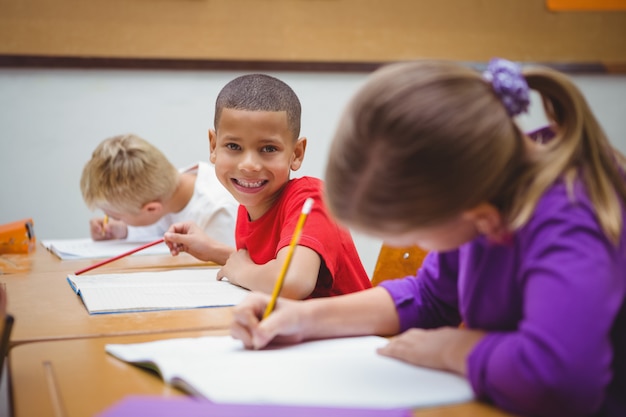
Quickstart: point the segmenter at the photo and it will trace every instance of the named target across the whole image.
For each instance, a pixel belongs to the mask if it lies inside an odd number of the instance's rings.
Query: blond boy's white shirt
[[[167,214],[157,222],[149,226],[138,227],[128,226],[127,241],[151,241],[162,237],[172,224],[187,221],[192,221],[202,228],[208,236],[228,245],[235,246],[235,228],[238,208],[239,204],[218,180],[215,174],[214,166],[206,162],[200,162],[196,165],[180,169],[181,172],[196,172],[196,178],[193,195],[187,205],[180,212]]]

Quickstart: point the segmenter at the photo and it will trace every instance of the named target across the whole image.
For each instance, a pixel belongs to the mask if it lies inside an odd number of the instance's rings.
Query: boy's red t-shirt
[[[371,287],[371,283],[363,266],[349,231],[336,223],[323,202],[323,184],[321,180],[313,177],[304,177],[290,180],[273,207],[260,218],[250,222],[245,206],[239,206],[236,229],[236,241],[237,249],[246,249],[255,264],[264,264],[276,258],[278,251],[289,245],[304,203],[307,198],[313,198],[314,202],[301,234],[299,245],[310,248],[320,255],[322,262],[315,289],[309,298],[332,296],[354,292]]]

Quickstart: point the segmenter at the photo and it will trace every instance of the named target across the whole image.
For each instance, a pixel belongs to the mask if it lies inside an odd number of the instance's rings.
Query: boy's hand
[[[251,259],[248,251],[244,249],[241,249],[233,253],[232,253],[222,268],[218,271],[217,278],[219,280],[226,278],[233,284],[248,288],[239,278],[253,271],[255,266],[257,266]]]
[[[165,242],[168,246],[172,255],[176,256],[182,252],[186,252],[199,259],[204,260],[209,260],[205,253],[210,251],[211,243],[210,238],[206,235],[202,229],[193,222],[185,222],[173,224],[164,235]]]
[[[235,249],[216,240],[210,237],[197,225],[193,222],[174,223],[164,235],[165,242],[168,246],[172,255],[175,256],[182,252],[186,252],[200,260],[208,262],[214,262],[218,264],[223,265],[228,257]]]
[[[217,279],[227,278],[232,283],[253,291],[259,291],[269,294],[273,292],[276,281],[289,251],[289,247],[284,247],[278,253],[277,257],[263,264],[256,264],[247,250],[241,249],[231,254],[227,259],[223,267],[218,273]],[[314,291],[322,261],[318,253],[308,247],[298,246],[295,251],[288,271],[285,278],[280,295],[284,298],[293,299],[305,299]]]
[[[96,241],[118,239],[124,239],[127,235],[127,227],[125,223],[121,221],[109,218],[109,220],[105,226],[104,222],[104,218],[92,218],[90,221],[90,232],[92,239]]]
[[[261,321],[263,314],[270,299],[269,295],[261,293],[252,293],[243,300],[234,310],[233,321],[230,328],[230,333],[233,338],[241,340],[247,349],[259,349],[263,348],[272,342],[277,343],[297,343],[304,340],[303,334],[305,302],[279,298],[272,313],[265,319]]]

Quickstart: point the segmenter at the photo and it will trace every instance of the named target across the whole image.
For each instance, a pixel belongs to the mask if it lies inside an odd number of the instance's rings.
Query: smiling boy
[[[276,78],[261,74],[251,74],[235,78],[223,88],[216,101],[214,129],[209,130],[211,157],[218,179],[240,204],[236,227],[236,249],[227,247],[209,238],[191,222],[172,225],[164,237],[173,255],[185,251],[202,260],[224,264],[217,277],[249,289],[270,293],[287,254],[289,244],[304,202],[308,198],[314,198],[314,204],[295,251],[280,295],[295,299],[315,298],[349,293],[371,287],[349,231],[336,223],[323,202],[323,182],[314,177],[290,178],[290,173],[301,168],[308,139],[299,136],[301,107],[297,96],[289,86]]]

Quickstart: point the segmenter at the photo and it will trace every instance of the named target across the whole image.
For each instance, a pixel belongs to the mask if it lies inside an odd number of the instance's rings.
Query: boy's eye
[[[261,152],[266,152],[270,153],[271,152],[275,152],[277,151],[277,147],[276,146],[268,145],[261,148]]]
[[[224,146],[228,149],[233,150],[239,150],[240,148],[240,146],[238,144],[234,143],[228,143]]]

